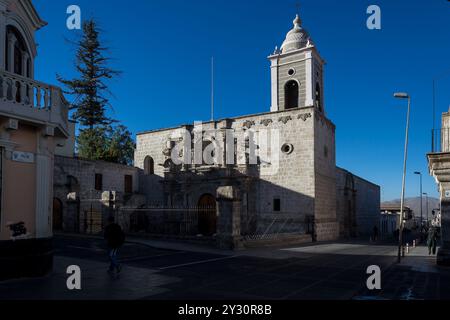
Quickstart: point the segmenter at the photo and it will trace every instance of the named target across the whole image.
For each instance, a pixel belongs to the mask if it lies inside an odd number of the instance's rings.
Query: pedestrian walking
[[[116,270],[117,274],[121,272],[121,266],[118,260],[118,252],[120,248],[125,242],[125,235],[122,229],[119,225],[114,222],[114,218],[110,217],[108,220],[109,223],[104,232],[104,237],[107,243],[108,249],[108,254],[110,262],[110,266],[108,270],[109,274],[113,274]]]
[[[436,254],[437,240],[437,231],[435,227],[431,226],[430,226],[428,230],[427,247],[428,245],[429,255],[434,255]]]
[[[375,225],[373,229],[373,240],[374,242],[378,241],[378,237],[379,231],[377,226]]]

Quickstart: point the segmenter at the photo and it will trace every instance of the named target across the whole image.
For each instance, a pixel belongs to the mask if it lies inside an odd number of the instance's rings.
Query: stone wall
[[[341,237],[345,237],[368,236],[373,232],[373,228],[380,225],[380,187],[341,168],[337,168],[336,175],[337,182],[336,186],[337,198],[337,212]]]
[[[160,204],[164,202],[164,192],[162,184],[164,177],[164,169],[163,165],[167,158],[164,156],[163,151],[166,147],[166,145],[172,135],[178,128],[167,128],[169,129],[157,130],[143,134],[138,134],[136,138],[136,148],[134,156],[134,162],[135,166],[141,169],[140,180],[140,189],[147,197],[148,204]],[[154,162],[154,174],[150,175],[144,172],[144,162],[147,157],[151,157]]]
[[[175,144],[178,139],[173,139],[179,129],[186,129],[192,133],[193,126],[186,126],[142,133],[137,136],[137,147],[135,155],[135,165],[144,171],[145,158],[149,156],[153,158],[155,166],[153,175],[145,175],[141,180],[141,186],[148,198],[148,202],[162,202],[167,205],[197,205],[199,197],[206,193],[215,195],[218,188],[226,184],[226,179],[236,180],[245,175],[253,179],[251,185],[240,185],[242,195],[241,220],[243,224],[250,219],[256,219],[255,230],[281,230],[303,234],[307,232],[306,220],[316,215],[319,225],[317,231],[321,240],[329,240],[337,238],[336,208],[334,125],[313,108],[300,108],[290,110],[252,115],[202,124],[202,130],[233,129],[237,138],[237,150],[241,153],[246,150],[245,136],[249,129],[256,132],[279,132],[278,151],[285,145],[292,146],[289,152],[279,152],[279,159],[275,160],[273,150],[269,151],[269,161],[258,164],[256,173],[251,170],[251,166],[240,164],[232,167],[236,172],[226,177],[217,172],[229,170],[229,166],[218,164],[206,169],[200,166],[188,168],[194,177],[185,172],[170,172],[162,165],[171,157],[166,149],[172,146],[171,139]],[[274,201],[280,201],[280,211],[274,211]],[[216,140],[223,145],[223,136],[220,132]]]
[[[315,212],[316,236],[318,241],[326,241],[338,239],[338,226],[336,214],[336,168],[335,145],[335,127],[322,113],[316,112],[314,119],[315,128],[314,133],[315,138],[314,149],[315,159],[314,166],[315,188]]]
[[[111,193],[112,199],[116,203],[124,200],[132,200],[134,195],[139,194],[139,177],[140,171],[138,168],[112,163],[101,161],[91,161],[68,157],[59,156],[55,156],[54,177],[54,199],[60,203],[62,207],[62,212],[63,230],[70,232],[84,232],[82,225],[84,220],[88,219],[87,213],[93,211],[102,215],[102,220],[105,220],[105,208],[109,207],[109,202],[103,199],[105,191]],[[132,193],[125,196],[125,176],[128,175],[132,177]],[[102,174],[102,190],[95,190],[95,174]]]

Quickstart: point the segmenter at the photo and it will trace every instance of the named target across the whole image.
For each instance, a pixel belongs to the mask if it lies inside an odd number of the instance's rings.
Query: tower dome
[[[301,27],[301,20],[297,13],[297,15],[293,22],[294,26],[292,30],[287,33],[286,38],[281,47],[281,53],[285,53],[306,47],[310,41],[309,35],[306,30]]]

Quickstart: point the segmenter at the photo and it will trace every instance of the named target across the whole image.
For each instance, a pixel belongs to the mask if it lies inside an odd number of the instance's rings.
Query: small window
[[[275,200],[274,198],[273,205],[273,211],[276,212],[280,212],[281,210],[281,200],[277,198]]]
[[[100,191],[102,191],[103,187],[103,182],[103,178],[102,174],[95,174],[95,190]]]
[[[148,156],[147,156],[144,161],[144,173],[147,175],[154,175],[154,161],[152,157]]]
[[[328,147],[326,146],[324,146],[324,154],[325,158],[328,158],[329,150],[328,152]]]
[[[287,154],[291,154],[293,152],[294,148],[292,144],[284,144],[281,149],[283,153]]]
[[[295,73],[295,69],[289,69],[288,74],[289,76],[293,76],[296,72]]]
[[[124,192],[127,194],[131,194],[133,191],[133,177],[130,175],[125,175],[124,180]]]

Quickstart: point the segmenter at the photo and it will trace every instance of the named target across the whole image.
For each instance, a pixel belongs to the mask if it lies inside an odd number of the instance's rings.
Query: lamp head
[[[396,98],[403,99],[408,99],[409,97],[410,96],[406,93],[402,92],[396,92],[398,93],[394,93],[394,97]]]

